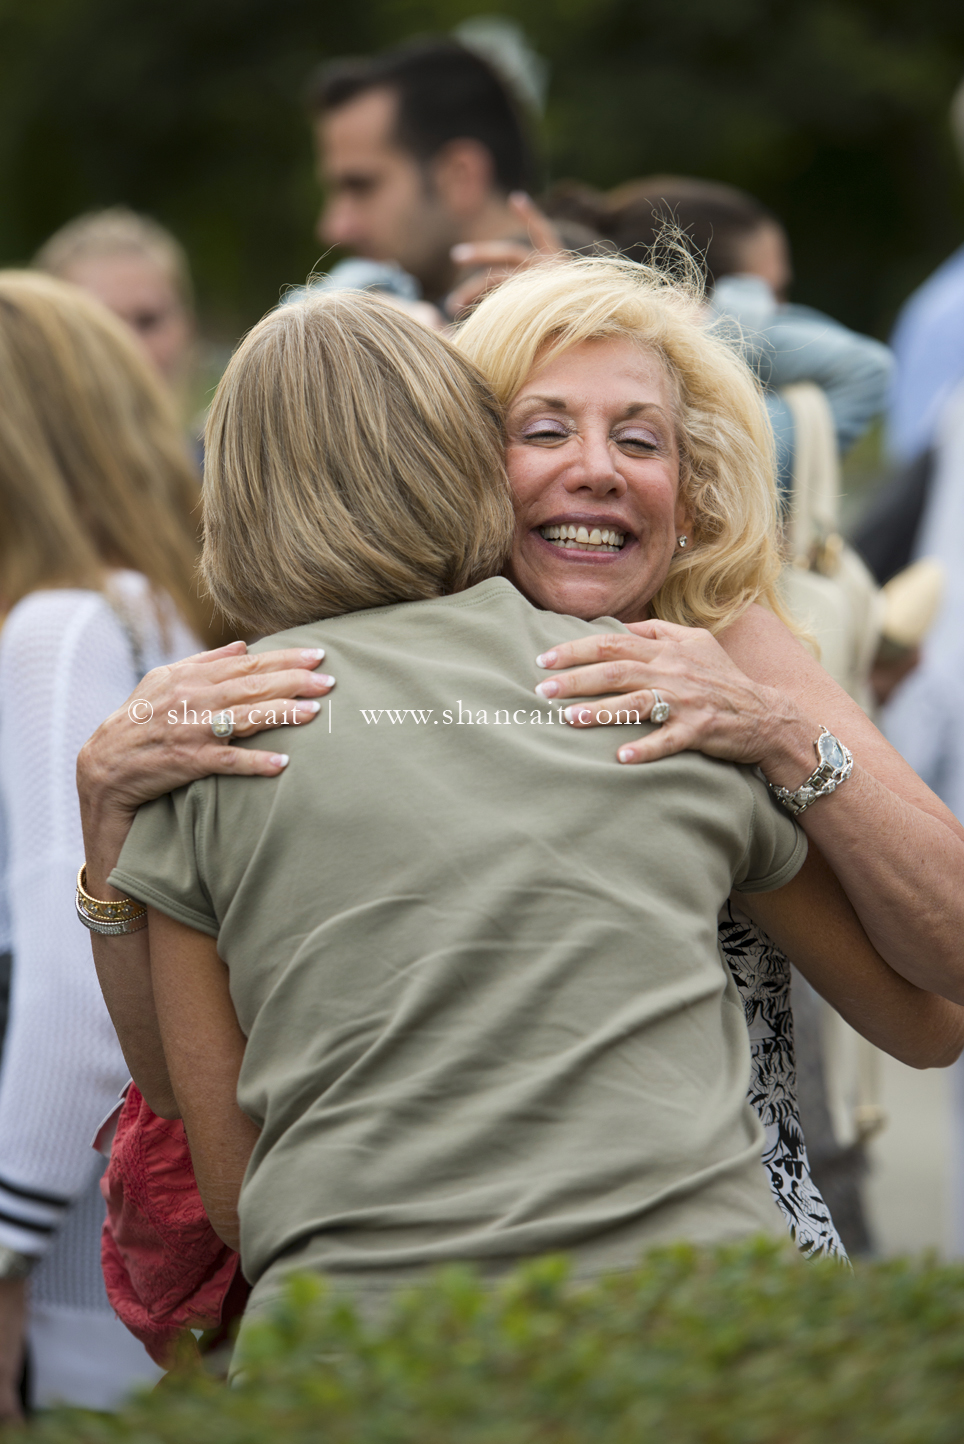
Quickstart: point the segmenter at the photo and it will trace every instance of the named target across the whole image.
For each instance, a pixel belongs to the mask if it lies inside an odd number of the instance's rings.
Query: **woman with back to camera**
[[[27,1275],[32,1403],[40,1407],[56,1399],[107,1408],[137,1379],[152,1377],[151,1362],[112,1315],[100,1275],[100,1228],[105,1213],[97,1180],[103,1165],[90,1146],[94,1132],[129,1076],[93,972],[87,938],[68,899],[82,848],[74,775],[77,752],[92,729],[118,706],[147,670],[189,654],[209,628],[194,586],[199,486],[165,390],[126,329],[97,302],[72,285],[34,273],[0,272],[0,620],[0,949],[14,956],[11,1010],[0,1077],[0,1418],[16,1415]]]
[[[331,297],[303,302],[268,318],[243,343],[221,385],[208,432],[206,575],[221,605],[248,627],[295,626],[277,640],[302,649],[324,635],[338,661],[341,700],[333,728],[290,732],[291,764],[275,784],[210,779],[142,810],[112,882],[152,908],[149,956],[142,935],[95,939],[99,968],[137,1083],[158,1111],[184,1115],[202,1194],[219,1233],[236,1241],[238,1184],[243,1265],[262,1307],[290,1268],[309,1265],[374,1298],[430,1263],[467,1258],[494,1272],[522,1256],[568,1248],[581,1275],[630,1266],[646,1244],[682,1236],[705,1242],[781,1227],[760,1166],[761,1131],[746,1102],[749,1060],[739,1002],[716,948],[716,914],[732,887],[830,992],[842,948],[849,959],[843,1002],[881,1044],[921,1063],[950,1061],[960,1047],[961,1010],[900,980],[870,949],[836,885],[817,860],[801,864],[801,839],[751,772],[687,752],[635,772],[614,766],[604,732],[575,733],[532,690],[536,662],[561,625],[492,573],[512,540],[499,471],[499,426],[480,377],[435,339],[366,297]],[[626,479],[622,500],[655,561],[621,599],[636,608],[665,577],[682,508],[676,430],[664,376],[650,363],[627,377],[632,398],[617,444]],[[766,434],[746,368],[719,343],[701,341],[706,396],[749,427],[744,453],[765,480]],[[686,301],[661,294],[649,276],[642,286],[680,360],[699,332]],[[135,1005],[116,988],[122,970],[153,982],[160,1036],[147,1038],[148,993]],[[731,548],[732,579],[762,587],[769,565],[751,548]],[[765,546],[773,477],[744,508]],[[659,433],[656,455],[636,451],[640,425]],[[397,725],[399,705],[417,703],[418,726]],[[731,466],[719,468],[721,489],[738,482]]]

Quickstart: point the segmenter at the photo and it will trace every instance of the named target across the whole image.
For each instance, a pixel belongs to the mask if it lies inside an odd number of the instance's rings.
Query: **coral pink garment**
[[[160,1119],[148,1106],[134,1084],[130,1086],[119,1117],[108,1167],[100,1183],[108,1208],[102,1236],[102,1261],[108,1300],[124,1324],[143,1343],[153,1360],[166,1368],[172,1361],[175,1342],[189,1329],[211,1329],[242,1313],[248,1290],[239,1269],[239,1257],[215,1233],[207,1217],[197,1187],[183,1122]]]

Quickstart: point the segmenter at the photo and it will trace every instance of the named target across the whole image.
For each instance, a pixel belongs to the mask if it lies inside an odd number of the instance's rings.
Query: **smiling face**
[[[506,575],[536,606],[590,620],[607,614],[627,623],[648,617],[649,603],[666,578],[681,534],[692,535],[692,522],[678,496],[680,467],[669,378],[659,359],[624,339],[607,339],[582,342],[534,370],[509,407],[507,468],[515,499],[516,533]]]

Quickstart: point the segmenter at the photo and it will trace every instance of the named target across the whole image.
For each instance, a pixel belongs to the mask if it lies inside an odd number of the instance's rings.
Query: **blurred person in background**
[[[527,237],[523,193],[532,186],[536,162],[525,109],[490,62],[456,40],[439,39],[411,44],[371,57],[339,61],[323,68],[312,83],[309,100],[313,115],[320,176],[327,198],[318,226],[319,239],[401,273],[393,282],[402,297],[441,303],[463,273],[451,253],[458,244]]]
[[[938,540],[924,514],[938,515],[946,506],[942,498],[931,511],[928,504],[932,485],[944,492],[947,480],[937,481],[936,470],[945,465],[934,456],[938,448],[946,457],[947,447],[941,433],[954,409],[952,398],[964,379],[964,249],[962,245],[914,292],[901,309],[891,338],[896,364],[890,392],[888,437],[891,454],[899,469],[878,489],[854,531],[854,543],[882,586],[923,552],[924,535],[929,534],[928,547]],[[964,159],[964,81],[953,96],[950,113],[951,129],[962,163]]]
[[[888,735],[916,771],[960,819],[964,819],[964,575],[960,557],[964,532],[964,382],[948,401],[934,431],[933,474],[915,546],[916,554],[943,562],[945,581],[943,604],[925,643],[920,667],[895,695],[885,716]]]
[[[175,237],[156,221],[120,206],[76,217],[51,236],[34,258],[34,268],[72,283],[91,293],[131,328],[148,357],[180,402],[184,401],[193,355],[195,328],[192,281],[187,255]]]
[[[766,401],[777,444],[779,480],[785,493],[789,491],[793,466],[795,422],[793,411],[780,392],[786,386],[808,381],[820,387],[831,410],[839,453],[845,454],[883,409],[892,363],[885,345],[858,334],[811,308],[788,303],[793,274],[789,238],[779,219],[756,198],[734,187],[691,177],[657,176],[628,183],[609,194],[597,224],[619,251],[639,261],[647,256],[667,224],[676,224],[705,263],[711,305],[717,314],[733,317],[744,329],[750,360],[766,389]]]
[[[105,1210],[97,1183],[104,1163],[92,1149],[93,1136],[130,1076],[97,985],[87,932],[79,925],[71,900],[83,847],[75,777],[76,756],[88,735],[129,694],[146,671],[192,652],[209,629],[194,583],[199,485],[167,389],[125,325],[77,286],[34,272],[0,272],[0,615],[0,948],[13,956],[10,1017],[0,1076],[0,1419],[17,1417],[25,1331],[29,1341],[30,1405],[40,1408],[57,1400],[109,1409],[137,1382],[157,1376],[154,1367],[108,1306],[101,1271],[99,1238]]]
[[[933,446],[936,425],[953,391],[964,378],[964,246],[959,247],[907,300],[898,315],[891,342],[897,362],[889,400],[889,443],[895,458],[903,463],[912,463]],[[951,130],[960,156],[964,163],[964,81],[953,96],[950,113]]]
[[[920,776],[960,819],[964,819],[964,567],[960,558],[964,533],[964,381],[953,391],[934,427],[928,458],[928,484],[921,502],[919,524],[907,542],[909,556],[934,559],[943,565],[945,581],[943,602],[935,624],[924,643],[920,665],[895,694],[884,714],[883,725],[888,737]],[[953,1068],[948,1247],[953,1257],[964,1257],[964,1067],[959,1061]]]

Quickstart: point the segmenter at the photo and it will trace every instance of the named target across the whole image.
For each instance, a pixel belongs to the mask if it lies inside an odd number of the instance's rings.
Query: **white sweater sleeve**
[[[39,1255],[50,1244],[68,1203],[83,1192],[99,1162],[91,1147],[92,1135],[129,1076],[100,992],[87,933],[75,916],[73,896],[83,848],[75,775],[76,754],[93,729],[128,696],[136,679],[129,640],[103,596],[89,591],[64,590],[32,593],[11,612],[0,636],[0,794],[7,851],[6,881],[14,961],[10,1019],[0,1074],[0,1245]]]

